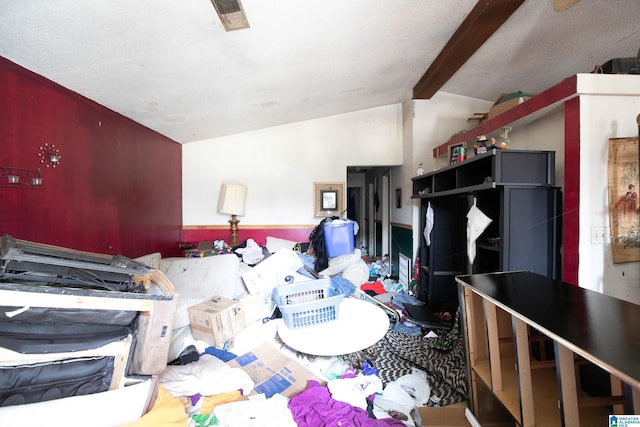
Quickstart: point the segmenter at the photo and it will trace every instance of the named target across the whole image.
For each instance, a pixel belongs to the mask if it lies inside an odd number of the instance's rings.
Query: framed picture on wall
[[[314,182],[314,217],[319,218],[333,216],[338,216],[344,212],[344,183],[332,183]]]
[[[321,190],[321,210],[328,211],[333,211],[337,210],[337,190]]]

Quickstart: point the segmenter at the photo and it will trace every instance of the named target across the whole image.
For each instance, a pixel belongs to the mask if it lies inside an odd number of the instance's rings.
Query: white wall
[[[510,143],[510,147],[514,149],[537,150],[546,150],[555,151],[555,185],[564,190],[564,108],[560,107],[556,111],[544,116],[521,129],[515,129],[509,134]]]
[[[590,95],[581,97],[581,156],[580,163],[581,173],[580,188],[580,238],[579,251],[580,255],[579,278],[580,286],[589,288],[640,304],[640,263],[636,262],[613,264],[611,245],[591,244],[591,227],[596,226],[609,227],[608,180],[607,176],[608,142],[609,138],[638,136],[636,117],[640,110],[640,96],[622,96]]]
[[[613,264],[611,243],[597,244],[591,242],[591,227],[609,227],[608,179],[607,175],[608,147],[609,138],[638,136],[636,116],[640,111],[640,97],[631,95],[609,95],[583,94],[580,98],[580,190],[580,224],[578,280],[579,286],[608,294],[640,305],[640,263],[636,262]],[[510,146],[515,149],[556,150],[556,184],[564,189],[564,108],[559,109],[529,124],[521,129],[514,129],[510,135]],[[629,84],[617,91],[628,92]],[[601,76],[597,79],[606,79],[608,76]]]
[[[232,182],[246,184],[248,188],[245,216],[240,219],[244,225],[314,225],[319,221],[313,215],[313,182],[344,182],[346,191],[346,166],[357,165],[369,166],[402,164],[402,132],[401,103],[371,109],[197,142],[183,145],[183,225],[226,225],[229,217],[216,212],[221,183]]]
[[[580,95],[580,171],[580,224],[578,280],[579,286],[621,298],[635,303],[640,304],[640,262],[613,264],[611,243],[597,244],[591,242],[591,227],[609,227],[608,179],[607,175],[608,149],[608,139],[615,137],[633,137],[638,135],[636,116],[640,110],[640,98],[636,96]],[[528,149],[549,149],[556,150],[556,185],[563,187],[564,181],[564,109],[546,116],[511,134],[512,147]]]
[[[466,120],[476,112],[488,111],[491,102],[439,92],[431,100],[408,100],[403,103],[183,145],[183,225],[226,225],[228,217],[216,213],[219,189],[222,182],[241,182],[249,187],[246,216],[240,219],[245,224],[273,225],[316,224],[318,220],[313,217],[313,181],[346,182],[346,166],[400,166],[391,170],[391,222],[412,225],[414,246],[419,243],[419,202],[411,198],[411,180],[419,163],[423,163],[425,170],[432,170],[445,165],[432,157],[432,150],[449,139],[456,132],[473,128],[476,123]],[[590,236],[592,226],[609,226],[607,188],[607,144],[610,137],[637,136],[636,116],[640,110],[640,96],[581,95],[581,211],[579,286],[610,294],[640,304],[640,263],[613,264],[610,245],[593,245]],[[564,114],[561,108],[520,129],[514,129],[510,135],[512,149],[556,150],[556,186],[564,186]],[[395,209],[395,188],[402,188],[403,204],[402,209]]]
[[[390,171],[391,191],[390,221],[393,223],[407,225],[411,226],[413,221],[413,202],[411,198],[412,189],[411,182],[411,178],[415,173],[413,166],[413,125],[414,121],[413,114],[413,101],[410,99],[402,103],[402,117],[403,159],[401,167],[392,168]],[[401,208],[396,208],[396,191],[399,188],[401,192]]]

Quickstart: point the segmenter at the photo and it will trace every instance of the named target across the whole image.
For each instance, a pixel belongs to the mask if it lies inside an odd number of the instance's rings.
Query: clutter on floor
[[[416,299],[408,285],[391,278],[389,260],[366,258],[350,244],[332,242],[334,256],[321,261],[322,271],[317,271],[318,256],[300,250],[300,243],[269,238],[271,248],[259,247],[252,240],[240,245],[238,253],[219,242],[202,252],[189,251],[184,258],[163,259],[157,254],[137,258],[131,266],[144,266],[146,274],[157,271],[168,278],[178,298],[172,299],[174,315],[161,332],[171,342],[155,352],[167,359],[162,368],[140,375],[132,383],[152,379],[158,383],[147,393],[148,406],[139,408],[139,415],[117,422],[133,427],[152,426],[161,416],[176,423],[167,425],[210,426],[307,426],[349,424],[363,426],[421,426],[420,408],[436,408],[466,401],[467,395],[463,346],[456,307],[445,313],[431,313],[437,322],[420,321],[406,308],[415,307],[429,311],[423,302]],[[164,300],[162,289],[152,282],[140,292]],[[109,426],[109,417],[91,422],[91,426]],[[327,253],[327,248],[312,240],[308,247]],[[332,240],[345,231],[334,226],[329,234]],[[123,384],[132,379],[130,373],[123,373]],[[347,233],[353,233],[353,225],[347,225]],[[132,327],[134,338],[141,331]],[[5,413],[0,407],[0,425]],[[100,400],[102,392],[93,397]]]
[[[217,351],[231,370],[238,369],[249,375],[255,387],[245,386],[235,402],[218,404],[210,413],[202,413],[200,400],[194,400],[191,393],[186,406],[191,426],[228,425],[256,425],[253,420],[260,420],[259,425],[336,425],[337,421],[362,426],[420,426],[424,421],[417,409],[443,407],[466,401],[467,393],[464,360],[464,348],[460,333],[457,312],[433,314],[439,321],[434,328],[411,318],[406,306],[425,304],[405,291],[390,277],[376,277],[356,287],[338,275],[330,279],[309,278],[298,283],[287,280],[275,285],[268,279],[254,282],[256,294],[265,294],[264,286],[270,290],[274,307],[261,321],[253,322],[234,336],[221,350],[196,341],[201,357]],[[275,261],[289,268],[297,266],[296,274],[305,275],[305,268],[314,260],[298,252],[299,264],[293,261],[289,254],[272,259],[270,269],[273,275],[290,275],[291,271],[274,267]],[[367,345],[357,344],[360,339],[374,331],[380,331]],[[369,311],[364,315],[357,310],[362,303]],[[228,390],[238,390],[238,384],[231,382]],[[198,375],[205,377],[205,373],[198,369]],[[302,326],[294,324],[294,317]]]

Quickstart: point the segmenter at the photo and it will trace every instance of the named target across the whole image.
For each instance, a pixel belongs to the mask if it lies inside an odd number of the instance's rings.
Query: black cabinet
[[[527,270],[553,278],[560,278],[559,266],[561,198],[559,188],[555,187],[555,153],[550,151],[503,150],[497,149],[412,179],[413,198],[420,199],[420,248],[419,253],[421,268],[417,297],[426,302],[434,312],[457,303],[458,298],[455,275],[520,270]],[[470,264],[467,252],[467,214],[474,203],[492,221],[476,241],[475,260]],[[424,234],[429,206],[433,211],[433,224],[428,245]]]

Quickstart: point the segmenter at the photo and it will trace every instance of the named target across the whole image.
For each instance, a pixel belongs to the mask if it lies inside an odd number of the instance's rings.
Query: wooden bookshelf
[[[456,278],[463,307],[463,328],[466,339],[469,374],[472,381],[481,381],[486,387],[472,387],[470,406],[480,421],[478,404],[488,398],[477,395],[479,390],[488,390],[493,399],[506,409],[514,424],[520,426],[596,426],[607,425],[609,415],[637,414],[638,408],[633,409],[633,402],[640,393],[640,367],[637,362],[637,353],[640,349],[640,330],[635,326],[640,319],[640,307],[630,303],[529,272],[521,271],[460,276]],[[593,364],[611,375],[611,396],[590,396],[580,388],[578,364]],[[541,338],[553,341],[553,354],[546,360],[539,361],[532,356],[531,341],[540,342]],[[511,319],[511,331],[504,324],[504,316]],[[613,322],[621,318],[628,320],[612,328]],[[513,352],[506,351],[509,343],[513,346]]]

